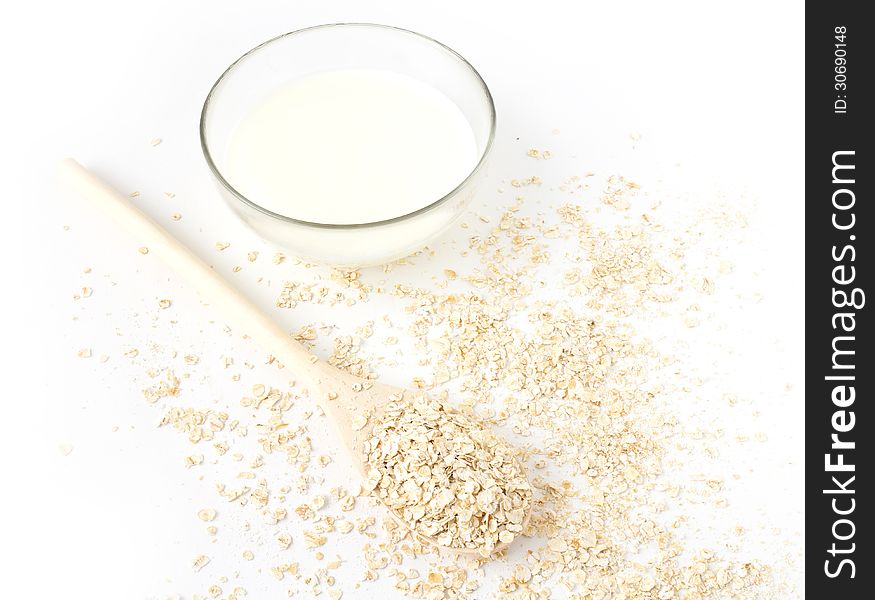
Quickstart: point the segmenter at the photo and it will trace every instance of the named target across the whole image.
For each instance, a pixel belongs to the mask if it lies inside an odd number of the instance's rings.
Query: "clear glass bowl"
[[[475,193],[476,184],[483,174],[495,131],[495,108],[489,89],[476,70],[456,52],[431,38],[404,29],[374,24],[332,24],[312,27],[285,34],[257,46],[232,64],[215,83],[205,101],[200,122],[201,145],[208,165],[226,202],[243,221],[263,237],[302,258],[326,264],[355,267],[379,264],[403,257],[423,247],[443,232],[456,220]],[[457,104],[471,125],[477,145],[479,160],[468,176],[442,198],[422,198],[422,208],[411,213],[378,222],[351,224],[332,224],[307,222],[273,212],[259,205],[258,198],[246,198],[230,184],[222,173],[228,142],[240,120],[271,91],[295,78],[321,71],[351,68],[373,68],[390,70],[416,78],[435,87]]]

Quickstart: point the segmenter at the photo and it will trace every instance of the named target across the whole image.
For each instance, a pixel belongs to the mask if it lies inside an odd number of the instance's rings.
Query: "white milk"
[[[458,186],[477,164],[478,150],[470,124],[456,104],[434,87],[411,77],[386,70],[352,69],[318,73],[297,79],[275,90],[242,119],[229,142],[225,172],[229,183],[251,201],[275,213],[310,222],[343,224],[368,223],[405,215],[438,200]]]

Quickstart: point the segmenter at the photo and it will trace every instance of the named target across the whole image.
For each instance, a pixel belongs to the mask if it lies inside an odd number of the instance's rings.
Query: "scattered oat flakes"
[[[192,567],[195,572],[199,571],[210,562],[209,556],[202,555],[198,555],[193,559],[192,563]]]
[[[216,518],[217,512],[213,509],[209,508],[205,508],[198,511],[198,518],[203,521],[207,522],[212,521]]]
[[[498,593],[536,599],[559,594],[582,598],[678,599],[757,598],[756,591],[768,578],[768,568],[758,563],[724,561],[679,537],[685,518],[666,518],[662,496],[677,504],[700,487],[700,502],[717,509],[727,501],[716,495],[726,484],[710,475],[681,486],[666,475],[674,443],[685,437],[673,415],[659,411],[659,399],[668,391],[656,383],[661,368],[672,363],[632,328],[630,322],[672,313],[673,317],[694,318],[675,304],[680,290],[696,294],[722,293],[709,278],[682,268],[688,242],[664,232],[657,206],[636,184],[616,175],[601,187],[591,172],[555,187],[573,200],[527,215],[521,198],[502,215],[473,221],[466,253],[478,265],[445,270],[465,282],[466,293],[445,293],[413,284],[372,282],[372,273],[340,269],[305,280],[285,283],[276,304],[287,309],[306,302],[340,309],[379,293],[405,302],[406,314],[382,325],[392,331],[364,324],[355,331],[315,323],[303,326],[297,336],[302,342],[334,344],[329,362],[368,381],[382,363],[373,341],[393,339],[415,349],[420,386],[444,395],[451,384],[453,403],[460,411],[501,427],[526,451],[509,455],[536,467],[528,495],[532,521],[522,524],[513,503],[496,502],[494,488],[455,462],[461,499],[430,483],[451,474],[428,460],[397,468],[407,476],[392,482],[385,465],[365,479],[368,492],[390,496],[396,514],[416,520],[416,531],[430,527],[436,536],[490,538],[495,545],[526,536],[529,546],[498,584]],[[389,577],[399,592],[418,598],[479,598],[478,585],[489,583],[482,563],[459,565],[451,559],[434,558],[392,518],[380,523],[365,513],[372,501],[355,502],[360,490],[340,491],[329,469],[307,470],[314,460],[325,467],[324,446],[310,440],[306,424],[321,413],[297,406],[299,389],[277,390],[257,384],[239,406],[244,412],[238,424],[219,407],[166,407],[162,424],[169,424],[196,443],[207,440],[208,462],[236,460],[248,463],[246,487],[216,486],[223,498],[248,518],[276,526],[293,510],[302,520],[287,520],[270,534],[280,543],[286,526],[311,549],[314,557],[364,541],[362,582]],[[325,570],[298,573],[298,563],[264,565],[264,570],[318,596],[336,589]],[[454,427],[433,440],[430,421],[408,431],[424,446],[455,445]],[[243,445],[248,436],[260,455],[273,455],[288,463],[288,473],[279,481]],[[601,203],[612,207],[619,224],[600,228],[589,210]],[[180,381],[169,378],[154,388],[153,398],[175,398]],[[563,298],[544,302],[532,292],[554,285],[563,289]],[[551,240],[570,238],[579,249],[564,256],[551,247]],[[658,549],[650,565],[639,565],[632,557],[642,548]],[[542,182],[534,177],[513,182],[517,195]],[[393,460],[393,447],[378,442],[369,452]],[[317,493],[330,488],[334,503],[320,511]],[[459,451],[448,454],[451,463],[468,456],[469,443],[459,442]],[[549,278],[541,269],[564,259],[567,266]],[[449,508],[455,519],[443,524],[433,517]],[[690,384],[693,378],[675,372],[679,389]],[[204,463],[203,454],[186,457],[188,467]],[[387,416],[404,426],[411,413]],[[762,440],[762,434],[744,431],[746,440]],[[478,533],[476,521],[485,517],[489,525]],[[265,474],[264,486],[249,480]],[[364,582],[352,595],[367,594]],[[281,264],[286,258],[278,252],[272,262]],[[341,568],[339,559],[324,566]]]

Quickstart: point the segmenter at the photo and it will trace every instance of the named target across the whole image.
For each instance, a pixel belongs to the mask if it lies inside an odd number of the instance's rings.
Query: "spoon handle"
[[[59,177],[62,183],[75,191],[141,244],[141,251],[149,256],[156,256],[175,271],[230,323],[264,349],[270,352],[301,381],[332,420],[348,447],[351,434],[350,416],[342,403],[326,402],[326,396],[338,394],[349,395],[349,389],[362,381],[319,360],[294,339],[217,272],[167,231],[135,206],[122,194],[71,158],[61,161]]]

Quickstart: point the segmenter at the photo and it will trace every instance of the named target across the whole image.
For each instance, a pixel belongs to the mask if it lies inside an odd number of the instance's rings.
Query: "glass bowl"
[[[445,231],[460,215],[474,195],[477,182],[483,175],[495,132],[495,108],[489,89],[477,71],[460,55],[448,47],[424,35],[395,27],[373,24],[349,23],[316,26],[281,35],[250,50],[226,69],[209,92],[203,107],[200,124],[201,145],[206,161],[223,197],[236,214],[250,227],[263,237],[303,259],[330,265],[354,267],[382,264],[405,256],[423,247]],[[350,224],[313,223],[273,212],[258,204],[258,198],[246,198],[222,174],[228,143],[241,119],[270,92],[296,78],[328,70],[357,68],[384,69],[410,76],[431,85],[456,103],[471,126],[477,146],[478,161],[466,178],[442,198],[423,198],[419,210],[382,221]]]

